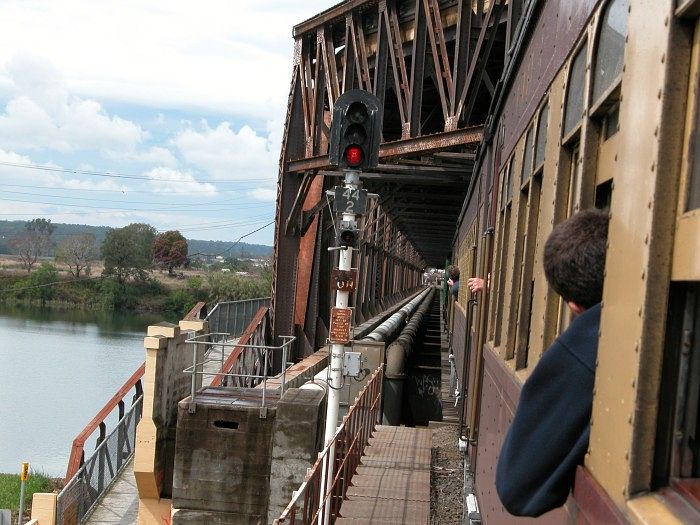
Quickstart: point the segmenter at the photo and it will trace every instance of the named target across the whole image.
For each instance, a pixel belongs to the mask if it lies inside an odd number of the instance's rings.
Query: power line
[[[27,188],[32,189],[48,189],[57,191],[84,192],[94,192],[117,193],[128,194],[132,193],[145,194],[170,195],[177,195],[176,193],[151,190],[138,190],[126,188],[109,189],[101,188],[74,188],[66,187],[46,186],[32,185],[10,184],[2,182],[3,187]],[[216,193],[228,193],[239,192],[241,189],[221,189],[217,188]],[[205,193],[209,194],[213,192],[207,190],[188,190],[186,194]],[[239,186],[252,187],[258,183],[246,182]],[[263,182],[267,181],[266,178]]]
[[[30,169],[53,172],[85,175],[112,178],[151,181],[182,182],[211,183],[236,183],[244,181],[272,181],[277,179],[269,178],[233,179],[228,180],[208,179],[193,179],[190,181],[173,181],[172,179],[121,174],[113,172],[104,172],[98,171],[35,165],[0,161],[0,165],[25,169]]]
[[[243,235],[236,240],[230,247],[219,253],[212,256],[215,257],[220,256],[228,252],[239,243],[242,239],[251,235],[275,223],[275,220],[273,220],[259,228],[248,233]],[[201,253],[195,253],[197,254],[188,255],[188,258],[192,257],[196,255],[205,255]]]
[[[1,289],[0,293],[7,292],[16,292],[34,289],[57,285],[78,282],[83,282],[88,280],[103,279],[106,277],[104,276],[96,276],[92,277],[87,277],[80,279],[57,281],[36,285],[28,286],[20,288],[9,288]]]
[[[34,192],[21,192],[9,190],[5,190],[3,194],[23,195],[27,195],[39,197],[44,197],[60,199],[85,200],[93,202],[107,202],[131,204],[145,204],[149,205],[158,204],[169,204],[164,202],[157,203],[146,201],[132,201],[126,202],[122,200],[108,199],[102,199],[90,197],[78,197],[57,195],[33,193]],[[270,203],[251,204],[241,203],[242,199],[229,199],[224,201],[212,202],[214,201],[182,204],[178,204],[175,206],[190,207],[197,207],[210,206],[213,204],[226,205],[232,207],[258,207],[269,206]],[[52,203],[58,205],[64,205],[61,203]],[[16,201],[19,202],[31,202],[29,201]],[[238,202],[239,204],[234,204]]]
[[[76,208],[84,208],[102,210],[91,213],[98,213],[129,212],[151,212],[174,211],[190,208],[193,206],[198,207],[206,206],[207,211],[217,211],[229,209],[230,206],[224,204],[212,205],[211,203],[195,204],[176,204],[170,205],[166,208],[138,208],[93,206],[85,204],[79,204],[61,203],[31,200],[12,199],[0,198],[0,201],[23,203]],[[24,214],[4,213],[0,215],[36,215],[36,213],[30,214]],[[163,205],[167,203],[157,203]]]

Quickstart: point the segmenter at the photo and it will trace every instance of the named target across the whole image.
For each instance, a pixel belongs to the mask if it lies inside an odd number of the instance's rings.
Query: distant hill
[[[243,243],[235,244],[231,242],[188,239],[189,254],[216,255],[222,255],[226,257],[263,257],[272,255],[272,246]],[[59,242],[64,237],[84,233],[91,233],[95,235],[97,243],[100,246],[106,235],[109,227],[60,223],[53,223],[56,227],[52,237],[55,243]],[[0,254],[11,254],[12,251],[9,246],[9,240],[24,229],[25,221],[8,221],[0,220]]]

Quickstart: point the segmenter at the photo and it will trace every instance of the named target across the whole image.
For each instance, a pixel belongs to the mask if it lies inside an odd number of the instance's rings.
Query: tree
[[[102,255],[104,259],[104,269],[103,274],[116,276],[118,281],[122,283],[131,276],[144,281],[148,271],[153,268],[153,249],[156,232],[155,228],[149,225],[141,223],[133,223],[125,227],[116,229],[109,229],[102,245]]]
[[[52,224],[50,219],[37,218],[29,221],[25,224],[25,229],[29,231],[35,231],[44,234],[49,238],[55,230],[56,226]]]
[[[13,236],[9,243],[11,248],[18,256],[23,267],[30,273],[34,264],[35,264],[40,256],[47,254],[51,246],[51,235],[55,229],[55,225],[52,225],[50,220],[38,218],[25,223],[25,230]]]
[[[58,282],[58,273],[55,266],[44,261],[37,269],[26,281],[28,290],[28,294],[30,298],[40,300],[43,307],[47,300],[53,299],[55,292],[55,283]]]
[[[168,231],[161,234],[156,237],[154,245],[154,252],[155,260],[159,267],[168,269],[169,274],[173,276],[173,269],[187,264],[188,246],[187,241],[181,233],[176,231]]]
[[[68,265],[71,273],[74,277],[79,278],[82,270],[89,269],[91,261],[95,259],[97,255],[95,236],[90,233],[83,233],[67,237],[60,242],[56,249],[56,259]]]

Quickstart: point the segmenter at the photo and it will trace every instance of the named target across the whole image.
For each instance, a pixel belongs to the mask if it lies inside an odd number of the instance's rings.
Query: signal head
[[[363,149],[356,145],[351,145],[346,148],[345,153],[345,161],[349,167],[356,167],[361,165],[364,158]]]
[[[378,163],[383,111],[379,99],[367,91],[359,90],[351,90],[342,94],[335,102],[329,140],[329,160],[331,165],[360,171],[370,168],[375,167]]]

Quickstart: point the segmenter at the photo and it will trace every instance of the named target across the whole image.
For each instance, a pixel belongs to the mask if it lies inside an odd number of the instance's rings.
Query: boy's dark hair
[[[450,265],[447,269],[448,278],[453,280],[454,281],[458,281],[460,276],[460,272],[458,267],[454,265]]]
[[[544,269],[547,280],[552,288],[566,301],[571,301],[587,309],[602,300],[608,221],[608,213],[597,209],[589,209],[580,212],[557,225],[549,236],[544,248]]]

